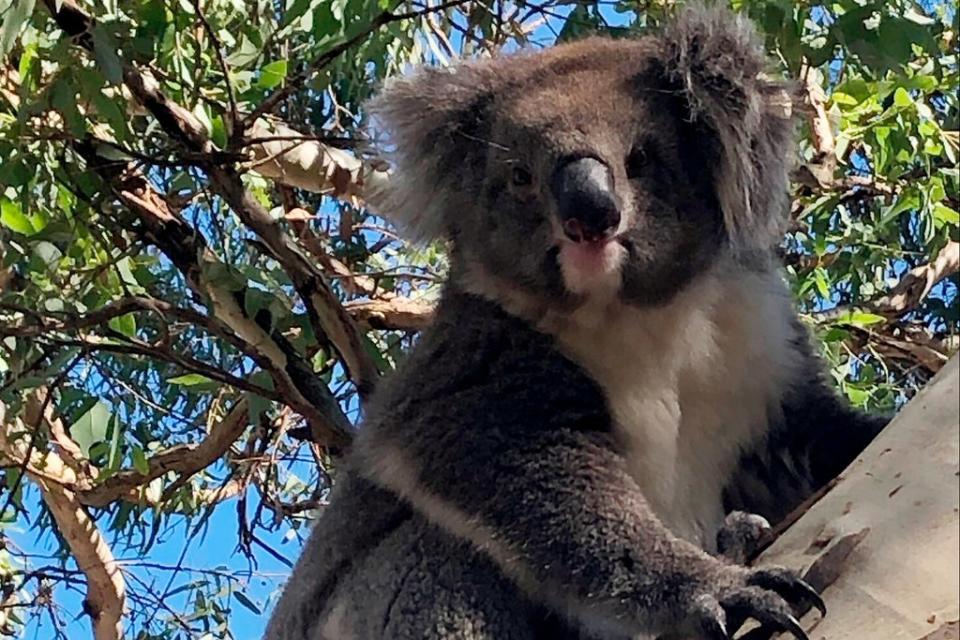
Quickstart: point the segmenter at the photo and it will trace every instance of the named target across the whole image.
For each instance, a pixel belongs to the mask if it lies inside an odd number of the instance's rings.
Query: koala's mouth
[[[590,242],[576,242],[565,240],[560,243],[557,259],[565,286],[572,294],[585,295],[619,289],[621,277],[621,267],[628,253],[618,237],[614,236]]]

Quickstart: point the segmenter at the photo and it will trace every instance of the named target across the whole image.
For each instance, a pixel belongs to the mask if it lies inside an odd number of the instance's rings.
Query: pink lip
[[[560,250],[560,260],[569,267],[581,272],[606,272],[616,266],[617,245],[615,236],[592,242],[577,243],[566,241],[561,243]]]

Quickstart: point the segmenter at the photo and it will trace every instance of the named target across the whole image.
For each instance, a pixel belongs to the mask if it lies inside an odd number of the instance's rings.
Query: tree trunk
[[[829,613],[822,621],[814,611],[803,620],[812,640],[956,640],[960,615],[960,435],[960,356],[955,355],[844,473],[830,491],[820,498],[761,555],[758,564],[780,564],[803,570],[811,583],[822,589]]]

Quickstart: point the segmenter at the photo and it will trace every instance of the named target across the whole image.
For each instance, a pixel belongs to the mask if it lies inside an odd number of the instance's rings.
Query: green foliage
[[[135,486],[132,492],[89,509],[102,531],[110,532],[114,553],[148,559],[177,532],[191,541],[203,539],[215,510],[238,511],[237,548],[253,560],[284,556],[270,548],[297,539],[330,488],[331,453],[292,434],[309,430],[289,392],[256,355],[266,342],[283,345],[284,358],[304,365],[292,375],[298,383],[311,376],[328,389],[350,420],[358,418],[358,392],[301,295],[296,280],[217,194],[208,166],[138,105],[123,81],[125,64],[147,70],[166,96],[200,121],[227,164],[249,150],[235,145],[233,112],[249,113],[281,91],[273,115],[365,158],[362,103],[380,82],[414,64],[573,39],[599,32],[623,38],[654,28],[674,10],[671,2],[469,2],[427,14],[422,3],[361,0],[208,0],[198,5],[190,0],[83,3],[97,21],[87,40],[66,38],[43,3],[0,0],[0,402],[16,415],[30,393],[46,393],[90,469],[93,489],[138,474],[145,479],[156,464],[200,443],[243,401],[244,420],[232,444],[205,468],[182,477],[174,469]],[[832,140],[824,141],[812,128],[814,112],[804,113],[790,229],[782,248],[791,286],[843,392],[858,405],[887,409],[916,392],[955,343],[960,326],[955,273],[904,313],[890,315],[871,306],[909,269],[926,263],[958,236],[958,75],[955,10],[950,4],[845,0],[828,3],[734,0],[759,26],[778,72],[824,90],[823,108]],[[393,296],[433,301],[446,264],[442,247],[411,248],[396,240],[387,223],[354,203],[279,187],[249,172],[243,184],[310,260],[336,260],[322,263],[337,298],[349,304]],[[132,563],[126,568],[131,596],[127,635],[138,639],[248,637],[234,620],[255,620],[270,606],[270,588],[233,568],[198,566],[176,571],[159,593],[143,586],[151,567]],[[78,614],[63,580],[36,577],[37,563],[11,543],[0,545],[0,583],[11,585],[23,606],[1,610],[0,631],[23,633],[41,582]],[[19,468],[4,471],[10,501],[0,526],[0,538],[24,543],[27,527],[49,527],[51,517]],[[391,370],[415,337],[408,331],[373,330],[363,334],[361,347],[380,372]],[[130,166],[183,220],[156,230],[131,207],[151,196],[118,178]],[[154,299],[172,308],[135,304],[89,325],[83,319],[132,299]],[[36,432],[36,451],[60,451],[49,428]],[[304,223],[290,220],[291,203],[316,215]],[[215,306],[210,287],[226,292],[234,307]],[[229,313],[250,321],[244,334],[231,330]],[[213,371],[251,386],[243,389],[211,377]],[[53,628],[35,620],[40,636],[51,637]],[[62,552],[49,561],[71,566]],[[107,167],[91,163],[91,147]],[[163,243],[185,238],[173,251]]]

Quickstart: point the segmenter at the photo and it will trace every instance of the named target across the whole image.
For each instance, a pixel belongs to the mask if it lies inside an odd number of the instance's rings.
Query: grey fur
[[[746,564],[771,536],[772,528],[768,521],[760,515],[738,511],[734,511],[726,515],[723,527],[717,532],[717,550],[725,558],[737,564]]]
[[[399,371],[379,386],[325,517],[318,522],[268,627],[269,640],[626,638],[670,633],[724,639],[750,615],[801,637],[787,603],[817,601],[801,582],[783,570],[741,568],[708,554],[726,512],[735,509],[777,520],[846,465],[884,424],[848,408],[826,387],[770,257],[785,215],[787,168],[793,124],[776,106],[788,85],[761,77],[763,57],[748,23],[719,10],[688,10],[661,35],[633,41],[590,40],[534,54],[466,63],[449,71],[425,70],[390,84],[373,106],[399,150],[391,207],[415,236],[451,239],[451,277],[434,320]],[[611,194],[622,207],[623,226],[606,255],[619,266],[581,270],[559,233],[548,178],[567,157],[596,157],[612,171]],[[515,167],[522,167],[531,180],[510,181]]]
[[[705,120],[717,134],[724,152],[716,183],[727,223],[739,242],[749,247],[759,246],[765,248],[778,241],[783,231],[784,217],[770,214],[783,211],[788,205],[788,170],[793,158],[793,132],[789,122],[796,88],[789,83],[770,81],[763,73],[767,64],[760,41],[752,25],[741,15],[731,16],[721,11],[705,11],[701,8],[686,7],[684,16],[665,31],[664,40],[674,56],[671,69],[690,95],[694,116]]]

